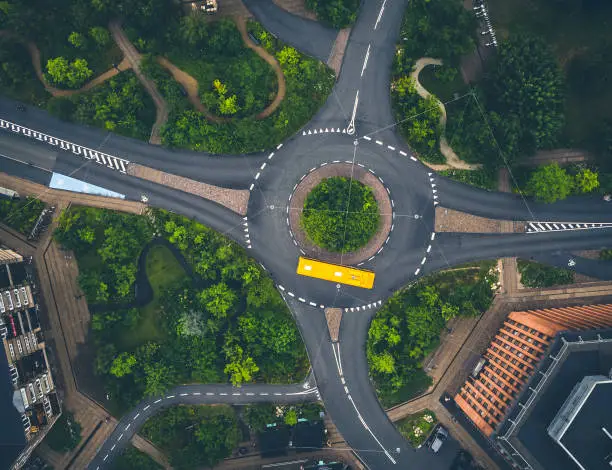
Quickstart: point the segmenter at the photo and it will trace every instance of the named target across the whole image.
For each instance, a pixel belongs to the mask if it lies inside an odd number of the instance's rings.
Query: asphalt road
[[[236,389],[220,385],[187,385],[155,400],[146,400],[124,418],[108,441],[104,444],[90,468],[105,468],[134,431],[158,408],[179,403],[230,403],[315,399],[319,394],[341,434],[368,468],[373,470],[396,469],[448,469],[448,462],[424,451],[415,452],[399,434],[382,409],[369,379],[365,348],[368,326],[379,305],[395,290],[428,273],[471,261],[509,256],[532,258],[559,266],[567,265],[571,251],[610,247],[612,228],[517,234],[434,233],[435,204],[486,217],[539,222],[612,222],[612,206],[594,197],[575,198],[545,206],[512,194],[485,191],[443,178],[420,163],[396,132],[389,94],[390,69],[407,0],[364,0],[356,23],[352,29],[338,81],[325,105],[302,131],[275,149],[261,154],[236,156],[203,154],[157,147],[88,127],[62,122],[30,106],[26,112],[16,112],[16,102],[0,98],[0,118],[26,127],[19,136],[9,129],[0,132],[0,164],[2,171],[47,185],[53,170],[123,194],[136,201],[145,193],[151,204],[191,217],[225,234],[242,244],[269,272],[289,306],[303,337],[313,370],[312,391],[307,394],[297,385],[287,388],[263,385]],[[387,189],[393,204],[393,228],[382,250],[361,266],[376,271],[376,283],[372,290],[340,286],[294,274],[300,249],[294,242],[287,223],[289,197],[300,179],[311,170],[332,162],[348,162],[373,172]],[[251,189],[247,218],[250,242],[245,241],[242,218],[215,203],[120,173],[33,138],[32,130],[144,165],[220,186]],[[337,32],[311,21],[288,14],[267,0],[245,0],[246,5],[263,25],[286,42],[311,55],[326,61]],[[603,279],[612,279],[612,263],[576,258],[575,271]],[[345,308],[339,343],[331,343],[322,306]]]

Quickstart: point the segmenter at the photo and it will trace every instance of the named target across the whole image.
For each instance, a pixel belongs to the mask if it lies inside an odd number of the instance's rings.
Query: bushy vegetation
[[[253,432],[261,432],[266,430],[266,425],[274,423],[292,426],[296,424],[298,419],[305,419],[311,421],[316,421],[320,420],[320,414],[325,409],[318,403],[308,403],[288,405],[283,405],[268,403],[247,405],[243,409],[241,415],[241,419],[248,427]]]
[[[422,369],[422,364],[425,357],[437,347],[440,334],[448,320],[458,316],[479,316],[489,307],[493,297],[493,286],[497,278],[492,272],[493,263],[483,263],[478,267],[461,269],[435,274],[424,278],[412,285],[395,293],[377,313],[370,326],[367,343],[367,354],[371,375],[375,383],[379,398],[385,408],[404,401],[424,391],[431,382]]]
[[[339,29],[349,26],[356,20],[360,1],[358,0],[306,0],[306,7],[316,13],[317,19]]]
[[[80,269],[79,281],[90,302],[103,303],[132,300],[140,252],[157,233],[175,248],[184,261],[187,272],[180,266],[168,250],[150,250],[146,266],[154,297],[146,306],[138,308],[109,303],[106,310],[93,315],[91,327],[96,350],[95,370],[120,411],[128,408],[146,395],[156,395],[179,383],[197,382],[210,383],[230,381],[235,385],[255,381],[274,383],[299,381],[305,376],[308,364],[305,350],[298,331],[287,308],[271,280],[255,262],[247,257],[243,249],[212,230],[186,218],[162,211],[154,211],[148,216],[127,215],[99,209],[75,207],[61,214],[56,236],[63,245],[75,251]]]
[[[126,71],[89,91],[66,98],[55,97],[50,100],[47,107],[51,113],[65,120],[69,120],[84,124],[92,125],[127,136],[148,140],[155,117],[155,105],[132,71]]]
[[[598,173],[584,166],[577,166],[561,167],[555,163],[541,166],[530,172],[523,172],[529,175],[524,185],[524,192],[539,201],[549,203],[564,199],[571,195],[584,194],[596,191],[600,186]]]
[[[476,46],[476,23],[473,15],[463,7],[463,3],[452,0],[440,0],[436,1],[422,0],[415,0],[410,2],[405,13],[401,29],[398,56],[396,60],[396,71],[406,75],[411,72],[413,60],[423,57],[431,57],[441,59],[450,66],[457,66],[462,55],[472,52]]]
[[[29,235],[42,211],[45,207],[45,203],[38,199],[29,196],[25,198],[16,198],[14,199],[0,198],[0,222],[12,228],[25,235]]]
[[[173,468],[179,469],[195,469],[203,466],[211,467],[224,458],[228,457],[240,440],[241,436],[235,411],[231,407],[224,405],[217,406],[176,406],[165,409],[147,420],[142,429],[142,434],[165,453]]]
[[[605,249],[600,251],[600,259],[605,260],[612,260],[612,249]]]
[[[439,142],[442,130],[440,123],[441,112],[438,99],[433,95],[426,99],[421,98],[417,92],[414,80],[408,76],[403,76],[392,82],[391,95],[400,131],[410,146],[419,153],[420,157],[424,160],[442,164],[445,160],[439,149]]]
[[[436,425],[437,421],[435,414],[431,411],[427,409],[412,415],[410,415],[395,423],[398,430],[404,438],[406,438],[413,447],[418,447],[424,443]]]
[[[295,49],[283,44],[266,31],[257,23],[249,22],[248,26],[249,30],[265,49],[277,58],[286,79],[286,95],[279,107],[272,115],[264,119],[249,117],[241,119],[233,119],[228,122],[218,123],[210,122],[200,113],[190,110],[171,117],[163,133],[164,142],[169,146],[184,147],[216,153],[247,153],[270,148],[294,133],[308,121],[325,101],[334,83],[334,73],[323,64],[300,53]]]
[[[14,38],[0,36],[0,89],[3,94],[15,99],[35,104],[39,106],[44,106],[48,97],[47,93],[37,77],[28,52],[24,44],[15,40]]]
[[[536,288],[549,287],[559,285],[572,284],[574,281],[574,272],[570,270],[551,266],[531,261],[518,259],[518,268],[521,278],[521,282],[525,287]]]
[[[497,190],[497,176],[494,170],[487,168],[480,170],[460,170],[454,169],[439,171],[440,174],[448,178],[480,188],[490,190]]]
[[[128,448],[124,449],[122,453],[113,460],[111,470],[162,470],[163,468],[147,454],[140,451],[133,446],[129,446]]]
[[[263,110],[275,97],[278,86],[275,73],[269,65],[253,51],[246,47],[234,22],[228,19],[224,19],[210,23],[203,15],[188,15],[181,20],[181,43],[174,46],[168,55],[171,61],[198,81],[200,96],[203,103],[213,114],[237,118],[252,117]]]
[[[595,153],[599,165],[606,171],[612,169],[612,148],[609,144],[612,115],[612,89],[609,85],[609,78],[612,73],[612,61],[610,57],[612,36],[608,21],[612,13],[612,3],[605,0],[576,1],[572,0],[518,0],[511,2],[500,0],[489,0],[489,6],[492,20],[498,30],[498,36],[507,34],[511,37],[527,34],[537,35],[549,45],[556,60],[561,64],[566,80],[565,124],[560,137],[560,146],[585,148]]]
[[[301,224],[310,240],[319,246],[331,251],[344,253],[353,251],[365,245],[378,230],[380,217],[378,207],[372,189],[357,181],[342,177],[325,178],[309,193],[304,204],[304,208],[301,219]]]
[[[73,415],[69,411],[65,410],[46,436],[44,441],[49,447],[57,452],[64,453],[75,449],[81,441],[81,425],[75,420]]]

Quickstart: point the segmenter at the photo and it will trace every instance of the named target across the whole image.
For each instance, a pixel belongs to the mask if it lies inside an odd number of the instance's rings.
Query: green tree
[[[567,269],[558,268],[535,262],[523,260],[518,260],[518,267],[521,277],[521,282],[525,287],[536,288],[549,287],[559,285],[572,284],[574,281],[574,272]]]
[[[226,317],[236,302],[236,294],[230,289],[226,283],[222,282],[210,287],[202,291],[199,295],[199,299],[200,303],[211,315],[217,319],[221,319]]]
[[[243,350],[238,344],[225,348],[226,362],[224,372],[230,376],[230,381],[234,386],[238,386],[246,382],[250,382],[253,378],[254,374],[258,372],[259,368],[255,363],[252,357],[245,355]]]
[[[274,423],[279,419],[276,416],[276,405],[268,403],[264,403],[260,404],[254,404],[246,406],[243,413],[243,419],[252,431],[257,432],[265,430],[267,425]]]
[[[69,88],[77,88],[93,75],[93,73],[88,67],[88,62],[84,59],[75,59],[71,64],[64,57],[58,57],[53,59],[48,59],[46,67],[47,71],[47,75],[54,84],[69,86]]]
[[[112,364],[109,372],[114,376],[119,378],[132,373],[133,369],[137,362],[136,357],[132,354],[124,352],[115,358]]]
[[[582,193],[588,193],[593,191],[599,187],[599,177],[598,173],[594,172],[587,168],[582,168],[575,177],[575,186],[578,191]]]
[[[571,194],[574,186],[573,178],[567,172],[556,163],[552,163],[538,168],[531,176],[526,186],[526,190],[528,194],[534,196],[538,201],[549,203],[564,199]]]
[[[297,413],[295,409],[290,409],[285,413],[284,420],[285,424],[289,425],[290,426],[294,426],[298,423],[298,418]]]
[[[110,33],[107,28],[96,26],[89,29],[89,35],[94,41],[99,48],[106,47],[109,43],[111,38]]]
[[[78,32],[72,32],[68,37],[68,42],[73,46],[78,49],[84,49],[86,46],[86,37],[82,34]]]
[[[537,149],[550,147],[555,145],[564,123],[564,79],[560,68],[551,49],[542,39],[524,34],[513,35],[498,48],[497,61],[488,76],[485,88],[491,110],[499,113],[502,117],[517,116],[521,129],[519,139],[522,153],[531,153]]]
[[[223,115],[233,115],[237,113],[239,109],[237,102],[237,95],[233,95],[230,97],[221,97],[219,101],[219,112]]]
[[[306,7],[316,13],[318,19],[334,27],[339,29],[347,27],[355,21],[357,16],[357,12],[360,3],[359,0],[306,0]]]

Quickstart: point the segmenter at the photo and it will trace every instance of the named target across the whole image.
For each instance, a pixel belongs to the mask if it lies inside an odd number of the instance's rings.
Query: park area
[[[285,304],[265,271],[245,253],[244,249],[197,222],[156,209],[145,215],[134,215],[83,207],[72,207],[61,215],[55,236],[62,246],[74,251],[79,267],[79,284],[87,299],[92,316],[89,344],[92,376],[87,381],[91,394],[102,401],[109,399],[108,408],[119,416],[144,397],[161,394],[178,383],[230,383],[237,385],[253,382],[278,383],[295,383],[306,377],[308,366],[306,352],[297,328]]]
[[[371,322],[366,348],[370,372],[380,401],[384,408],[388,408],[416,397],[425,392],[433,381],[423,368],[424,359],[438,347],[440,335],[448,321],[456,317],[476,317],[482,315],[491,304],[497,279],[494,262],[482,262],[476,264],[440,272],[423,278],[417,282],[395,293],[378,311]]]

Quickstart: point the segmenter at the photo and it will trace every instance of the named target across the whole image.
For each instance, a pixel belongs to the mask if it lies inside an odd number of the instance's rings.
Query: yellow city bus
[[[368,289],[372,289],[374,283],[375,273],[371,271],[357,269],[350,267],[327,263],[303,257],[299,257],[297,269],[298,274],[306,276]]]

